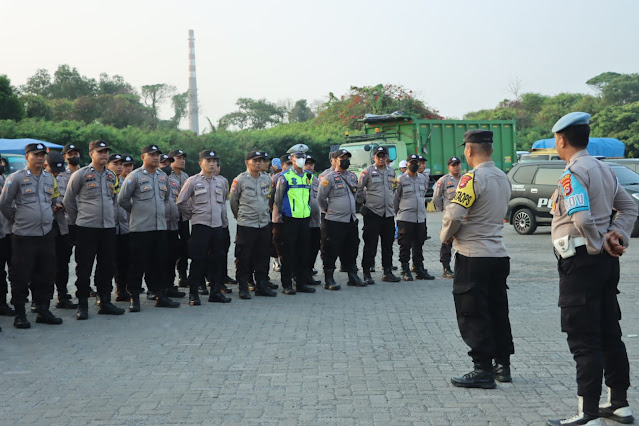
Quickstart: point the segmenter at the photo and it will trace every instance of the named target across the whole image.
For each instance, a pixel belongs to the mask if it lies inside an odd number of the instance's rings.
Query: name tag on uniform
[[[207,188],[201,187],[199,188],[195,188],[194,192],[196,196],[202,194],[207,193]]]
[[[96,188],[97,187],[97,183],[95,182],[90,182],[87,184],[87,188],[92,189],[92,188]]]

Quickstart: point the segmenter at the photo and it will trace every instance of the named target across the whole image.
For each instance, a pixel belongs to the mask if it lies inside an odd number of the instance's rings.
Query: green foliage
[[[134,89],[130,84],[125,81],[123,77],[119,75],[115,75],[110,77],[105,73],[100,74],[100,78],[97,89],[97,93],[100,95],[115,95],[130,94],[135,95],[136,93]]]
[[[159,121],[158,110],[161,104],[167,99],[171,97],[176,90],[174,86],[163,84],[155,84],[151,85],[146,85],[141,87],[142,96],[146,105],[151,108],[152,116],[152,123],[151,128],[156,129]]]
[[[189,93],[187,90],[186,92],[179,94],[174,95],[172,98],[172,105],[174,110],[174,114],[171,120],[173,127],[177,128],[181,120],[187,115],[188,109],[188,99]]]
[[[23,106],[11,85],[9,78],[5,75],[0,75],[0,119],[4,119],[19,120],[23,118],[24,114],[24,110]]]
[[[254,130],[263,130],[281,124],[286,113],[286,108],[278,106],[264,99],[255,100],[250,98],[239,98],[236,103],[238,107],[238,111],[227,114],[220,119],[218,123],[218,128],[224,130],[229,130],[233,128],[241,130],[245,129]]]
[[[594,89],[600,93],[601,93],[602,89],[614,79],[622,75],[615,72],[605,72],[601,74],[586,81],[586,84],[590,85]]]
[[[591,134],[595,137],[611,137],[616,138],[624,142],[627,147],[627,155],[630,157],[639,157],[639,102],[636,102],[623,105],[606,107],[593,117],[591,124]]]
[[[304,122],[312,119],[316,116],[311,109],[307,104],[307,99],[299,99],[295,104],[293,108],[289,111],[288,115],[288,119],[289,123]]]
[[[25,113],[27,118],[41,118],[47,120],[51,120],[53,117],[53,110],[45,98],[39,95],[23,95],[20,99],[24,106]]]
[[[49,87],[48,91],[51,98],[56,99],[66,99],[73,100],[83,96],[90,96],[95,94],[97,89],[97,84],[95,79],[91,79],[81,75],[75,67],[73,68],[66,64],[60,65],[54,74],[53,82]]]
[[[601,90],[602,97],[606,105],[625,105],[639,101],[639,74],[623,74],[610,80]]]

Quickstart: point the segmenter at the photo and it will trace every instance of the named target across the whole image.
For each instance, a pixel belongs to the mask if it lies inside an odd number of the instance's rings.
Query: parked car
[[[519,234],[532,234],[540,226],[549,226],[552,221],[551,209],[552,205],[551,197],[557,186],[558,181],[565,168],[565,162],[561,160],[551,160],[547,161],[520,162],[507,174],[512,186],[512,193],[505,219],[510,223]],[[616,174],[622,187],[630,194],[635,202],[639,205],[639,174],[619,164],[608,163]],[[632,231],[632,237],[639,236],[639,217]]]
[[[635,172],[639,173],[639,158],[633,158],[617,159],[607,158],[609,159],[605,159],[602,161],[608,162],[617,163],[622,165],[634,171]]]
[[[9,166],[9,170],[5,171],[5,175],[9,176],[8,175],[14,172],[26,168],[26,160],[24,155],[15,154],[1,153],[2,158],[7,160]]]

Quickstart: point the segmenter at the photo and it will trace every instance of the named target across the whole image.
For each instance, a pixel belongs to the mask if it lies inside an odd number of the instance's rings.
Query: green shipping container
[[[496,166],[505,172],[510,170],[517,158],[515,145],[516,129],[514,120],[484,121],[462,120],[437,120],[415,119],[410,116],[400,115],[370,116],[364,119],[364,135],[346,136],[346,142],[340,146],[347,149],[354,155],[351,161],[353,171],[359,171],[371,164],[371,147],[377,145],[385,146],[389,151],[390,157],[397,170],[400,161],[412,154],[424,155],[428,159],[427,168],[432,178],[436,178],[448,173],[447,161],[451,156],[458,156],[462,161],[462,170],[467,171],[468,167],[463,154],[464,146],[459,146],[463,141],[463,134],[470,129],[484,129],[494,131],[494,149],[493,158]]]

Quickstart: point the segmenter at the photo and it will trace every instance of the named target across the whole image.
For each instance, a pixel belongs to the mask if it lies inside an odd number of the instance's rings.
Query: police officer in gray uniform
[[[250,299],[251,297],[248,287],[249,278],[253,272],[256,280],[255,296],[273,297],[277,294],[268,288],[267,279],[269,264],[269,247],[271,235],[269,224],[269,202],[271,191],[271,181],[268,175],[261,172],[262,168],[262,159],[266,157],[264,151],[253,151],[247,154],[245,163],[247,167],[247,171],[240,174],[233,180],[230,191],[230,206],[237,223],[236,239],[235,243],[236,273],[239,289],[239,295],[241,299]]]
[[[10,221],[1,214],[0,215],[0,315],[7,316],[15,316],[15,310],[10,307],[7,303],[8,286],[7,275],[5,267],[11,268],[11,249],[12,227]],[[8,169],[7,161],[0,156],[0,194],[6,179],[4,174]]]
[[[460,179],[461,161],[458,157],[454,156],[448,160],[448,167],[449,173],[443,176],[436,182],[433,195],[433,201],[436,211],[443,211],[450,203],[454,197]],[[448,242],[442,242],[440,250],[440,261],[443,267],[443,277],[448,278],[453,278],[454,274],[450,267],[452,243]]]
[[[132,162],[131,156],[114,153],[110,155],[107,166],[116,176],[116,181],[113,200],[114,208],[114,214],[116,234],[115,239],[114,270],[114,274],[116,289],[116,302],[130,301],[130,296],[127,290],[127,279],[129,263],[128,260],[128,251],[129,217],[128,212],[117,203],[117,197],[125,176],[123,176],[124,170],[124,161]]]
[[[360,210],[364,221],[363,233],[364,247],[362,259],[362,264],[364,281],[369,285],[375,283],[371,275],[371,271],[377,251],[378,240],[381,239],[382,265],[384,272],[382,281],[397,282],[401,279],[392,273],[392,263],[393,245],[395,228],[393,203],[395,190],[397,186],[394,169],[387,165],[388,153],[386,148],[380,146],[374,149],[374,164],[361,171],[356,197],[357,201],[363,204]]]
[[[418,172],[420,155],[412,154],[407,158],[408,166],[407,172],[399,176],[397,180],[398,185],[394,197],[394,210],[397,216],[398,232],[398,242],[400,246],[400,261],[402,268],[402,280],[407,281],[413,281],[413,277],[409,268],[409,262],[412,250],[413,265],[416,272],[416,278],[430,280],[434,279],[423,266],[423,256],[422,249],[426,236],[426,217],[425,196],[427,185],[426,177]]]
[[[77,230],[76,256],[76,294],[79,304],[76,317],[79,321],[88,319],[88,301],[90,289],[90,278],[94,260],[98,259],[94,277],[100,304],[99,314],[120,315],[124,313],[124,309],[119,308],[111,303],[111,299],[115,245],[115,218],[113,204],[113,199],[115,192],[116,174],[106,168],[110,149],[106,142],[98,140],[90,143],[89,154],[92,160],[91,164],[82,168],[71,176],[64,198],[64,204],[71,224],[75,225]]]
[[[617,298],[620,272],[619,257],[625,252],[638,211],[635,202],[619,183],[613,170],[605,163],[589,155],[586,149],[589,141],[590,128],[589,123],[590,115],[582,112],[573,112],[561,118],[553,128],[557,152],[566,165],[553,198],[552,240],[558,260],[559,284],[559,305],[561,309],[561,330],[567,334],[567,343],[576,363],[577,374],[578,414],[565,420],[548,420],[549,425],[601,425],[601,416],[626,424],[632,423],[634,418],[627,399],[627,390],[630,386],[629,363],[619,323],[621,313]],[[608,402],[599,405],[603,377],[608,388]],[[612,211],[616,211],[614,218],[610,218]]]
[[[359,244],[358,225],[355,196],[357,191],[357,176],[349,171],[351,154],[345,148],[331,153],[335,161],[335,169],[327,174],[321,179],[317,198],[319,206],[326,214],[324,218],[326,227],[323,237],[323,262],[325,277],[325,289],[332,290],[339,290],[340,286],[334,280],[335,263],[338,256],[348,275],[347,285],[352,286],[365,287],[367,284],[361,280],[357,273],[356,262]]]
[[[188,287],[188,241],[190,237],[190,228],[189,221],[180,216],[178,224],[179,237],[178,248],[178,257],[176,265],[179,279],[179,286],[184,287]],[[178,193],[189,177],[185,170],[187,154],[181,149],[177,149],[169,152],[168,156],[174,159],[170,166],[172,170],[168,174],[170,179],[173,178],[178,182]]]
[[[313,178],[311,185],[310,204],[311,210],[311,214],[309,226],[310,228],[310,239],[307,245],[308,249],[307,258],[307,267],[309,280],[308,283],[312,285],[318,285],[322,283],[318,280],[316,280],[312,277],[317,256],[320,249],[321,239],[321,213],[319,205],[317,201],[317,196],[319,188],[319,178]],[[313,173],[315,170],[316,160],[309,154],[307,154],[304,169],[308,172]]]
[[[493,145],[493,132],[474,128],[464,134],[464,153],[468,164],[472,169],[461,178],[454,197],[444,214],[440,236],[442,242],[452,241],[456,250],[453,292],[459,330],[464,341],[470,348],[469,354],[474,362],[474,370],[460,377],[453,377],[451,381],[454,386],[477,388],[495,388],[495,379],[501,382],[510,382],[510,355],[515,353],[508,314],[507,279],[510,270],[508,253],[503,243],[503,223],[511,193],[511,185],[504,172],[497,168],[492,160]]]
[[[121,188],[118,197],[118,204],[130,213],[130,232],[129,237],[131,258],[128,288],[131,297],[130,312],[140,312],[139,296],[141,289],[143,275],[150,291],[156,295],[156,307],[178,308],[181,304],[167,297],[166,280],[162,279],[162,273],[158,265],[163,265],[166,261],[167,256],[166,219],[166,205],[169,201],[168,176],[162,171],[158,169],[161,152],[156,145],[148,145],[141,149],[142,166],[128,175]]]
[[[40,143],[32,143],[25,147],[27,166],[23,169],[9,175],[4,184],[0,198],[0,211],[12,224],[12,267],[9,271],[12,290],[12,303],[16,312],[14,327],[23,329],[31,326],[26,317],[25,306],[30,288],[37,307],[38,315],[35,322],[50,324],[62,324],[62,319],[54,316],[49,309],[53,293],[53,279],[55,272],[55,251],[53,225],[53,208],[59,209],[63,207],[53,199],[55,183],[53,176],[44,170],[46,147]]]
[[[211,280],[211,291],[209,297],[209,302],[229,303],[231,299],[224,296],[220,291],[224,277],[225,245],[221,243],[224,238],[223,228],[228,226],[228,220],[225,213],[228,190],[228,183],[224,177],[214,174],[219,160],[214,150],[205,150],[199,153],[201,172],[187,179],[180,192],[177,203],[181,215],[187,220],[191,221],[193,232],[189,241],[189,251],[192,261],[189,279],[190,285],[189,305],[193,306],[200,305],[198,290],[199,284],[208,276]]]

